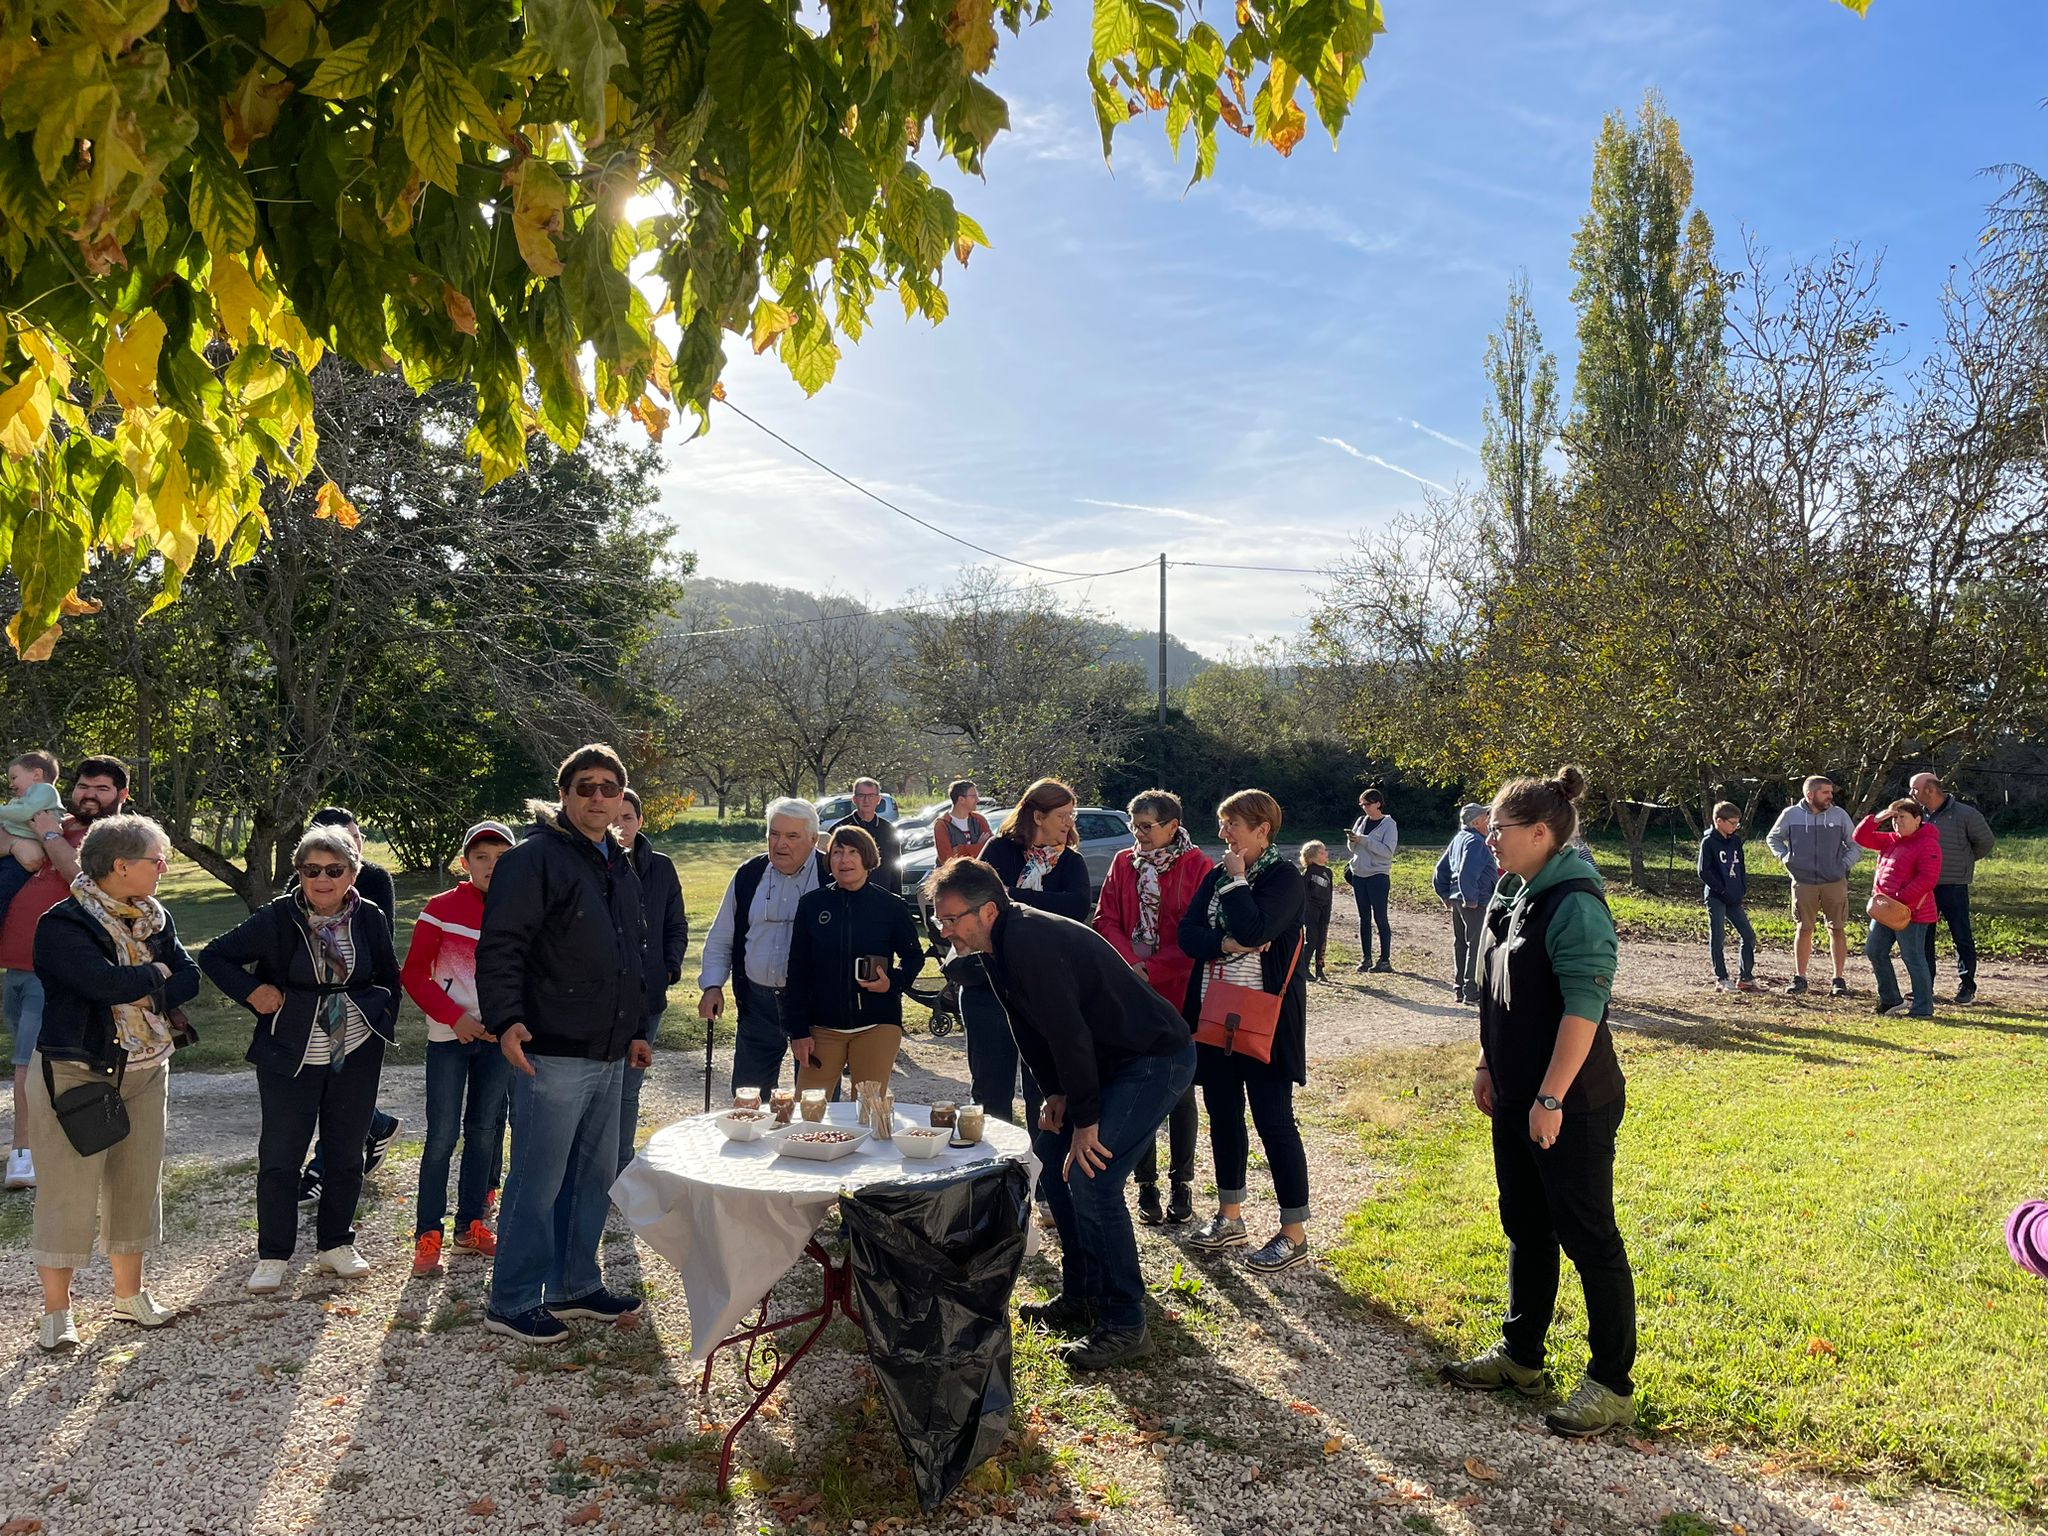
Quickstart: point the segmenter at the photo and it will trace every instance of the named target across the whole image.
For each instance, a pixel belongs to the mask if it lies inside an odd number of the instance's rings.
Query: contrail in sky
[[[1445,494],[1452,494],[1450,488],[1384,459],[1378,455],[1363,452],[1339,437],[1319,436],[1318,440],[1335,447],[1355,458],[1390,471]]]

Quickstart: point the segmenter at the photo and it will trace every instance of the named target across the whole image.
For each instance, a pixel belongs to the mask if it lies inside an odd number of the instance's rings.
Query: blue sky
[[[994,244],[946,277],[952,316],[940,326],[898,322],[892,300],[822,394],[807,401],[772,362],[731,341],[733,401],[830,465],[928,519],[1016,557],[1070,570],[1102,570],[1153,557],[1319,567],[1436,484],[1478,477],[1485,336],[1498,324],[1512,272],[1527,269],[1540,322],[1568,382],[1573,348],[1567,253],[1586,201],[1592,142],[1603,114],[1661,91],[1694,160],[1696,199],[1713,221],[1724,265],[1735,262],[1745,229],[1788,259],[1850,241],[1884,257],[1883,297],[1914,353],[1932,344],[1940,284],[1973,250],[1994,185],[1978,172],[2006,160],[2048,165],[2048,3],[2030,0],[1877,0],[1863,21],[1829,0],[1495,0],[1391,0],[1357,108],[1334,154],[1317,127],[1288,161],[1230,138],[1215,179],[1188,193],[1154,119],[1120,131],[1113,168],[1102,163],[1083,76],[1089,12],[1082,0],[1057,0],[1055,18],[1002,45],[993,82],[1010,102],[1014,130],[989,153],[987,182],[953,183]],[[880,604],[943,588],[971,555],[842,488],[722,410],[706,438],[664,447],[663,507],[705,575],[849,592]],[[1314,578],[1188,570],[1172,573],[1170,627],[1209,653],[1299,628]],[[1058,589],[1134,626],[1156,618],[1156,578],[1143,572]]]

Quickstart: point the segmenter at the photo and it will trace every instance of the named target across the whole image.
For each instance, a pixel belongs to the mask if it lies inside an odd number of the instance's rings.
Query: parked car
[[[1132,846],[1133,836],[1126,812],[1098,807],[1081,807],[1076,815],[1080,851],[1088,868],[1091,884],[1091,900],[1098,895],[1115,855]],[[916,835],[914,828],[905,828],[904,853],[897,863],[906,893],[915,890],[921,918],[929,920],[928,906],[921,888],[923,879],[933,870],[936,855],[928,823],[921,841],[913,848],[911,838]],[[983,806],[981,812],[993,827],[999,827],[1009,808]]]
[[[854,805],[851,793],[820,798],[814,802],[822,828],[829,828],[835,823],[854,813]],[[893,795],[883,792],[877,814],[881,819],[894,823],[898,820],[898,807]]]

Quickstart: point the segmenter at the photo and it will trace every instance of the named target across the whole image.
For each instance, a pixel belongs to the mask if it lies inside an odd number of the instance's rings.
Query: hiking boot
[[[1956,1005],[1968,1005],[1975,1002],[1977,994],[1977,990],[1974,983],[1965,983],[1958,988],[1953,1000]]]
[[[1154,1353],[1154,1345],[1143,1324],[1135,1328],[1111,1330],[1099,1328],[1084,1339],[1064,1346],[1059,1352],[1070,1370],[1081,1372],[1101,1371],[1142,1361]]]
[[[484,1256],[494,1256],[496,1251],[496,1237],[481,1220],[472,1220],[455,1238],[455,1247]]]
[[[1633,1427],[1636,1417],[1636,1406],[1632,1396],[1621,1396],[1585,1376],[1567,1401],[1545,1415],[1545,1425],[1557,1435],[1574,1438],[1590,1437],[1610,1429]]]
[[[441,1275],[444,1271],[442,1256],[443,1238],[439,1228],[418,1234],[416,1240],[411,1270],[413,1277],[427,1277]]]
[[[1841,998],[1849,995],[1849,990],[1845,978],[1837,976],[1830,982],[1830,997]]]
[[[1171,1225],[1181,1225],[1191,1220],[1193,1215],[1192,1194],[1191,1184],[1176,1181],[1171,1184],[1169,1201],[1165,1216],[1165,1223]]]
[[[114,1318],[132,1323],[144,1328],[153,1329],[162,1327],[173,1321],[177,1315],[176,1309],[163,1307],[144,1289],[131,1297],[115,1297],[110,1315]]]
[[[1807,978],[1802,975],[1796,975],[1786,984],[1785,991],[1788,995],[1801,995],[1809,992],[1809,984]]]
[[[1310,1256],[1310,1245],[1306,1238],[1295,1240],[1280,1232],[1245,1259],[1246,1267],[1262,1273],[1277,1273],[1307,1262]]]
[[[516,1315],[507,1315],[487,1310],[483,1327],[488,1331],[538,1346],[558,1346],[570,1338],[570,1329],[544,1307],[537,1307]]]
[[[640,1297],[614,1293],[601,1289],[566,1303],[549,1305],[547,1310],[560,1320],[584,1319],[608,1322],[618,1322],[638,1314],[644,1304]]]
[[[1190,1246],[1202,1251],[1215,1252],[1248,1245],[1248,1233],[1243,1218],[1228,1218],[1219,1213],[1206,1220],[1187,1240]]]
[[[1545,1388],[1546,1374],[1542,1369],[1526,1367],[1513,1360],[1503,1344],[1497,1343],[1481,1354],[1468,1360],[1447,1363],[1438,1370],[1439,1379],[1449,1384],[1473,1390],[1489,1390],[1509,1389],[1530,1397],[1540,1395]]]
[[[1165,1218],[1158,1184],[1152,1183],[1139,1186],[1137,1208],[1139,1220],[1146,1225],[1160,1225]]]
[[[1061,1294],[1042,1302],[1024,1303],[1018,1309],[1020,1320],[1027,1325],[1049,1332],[1077,1338],[1087,1337],[1093,1329],[1093,1310],[1087,1303]]]

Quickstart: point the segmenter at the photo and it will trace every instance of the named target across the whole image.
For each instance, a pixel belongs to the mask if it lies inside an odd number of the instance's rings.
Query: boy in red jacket
[[[482,925],[486,894],[497,859],[513,845],[513,834],[502,822],[484,821],[466,831],[459,861],[468,879],[428,900],[416,923],[402,969],[404,989],[428,1016],[427,1077],[427,1127],[417,1195],[414,1276],[440,1274],[449,1169],[458,1138],[462,1141],[455,1225],[457,1246],[486,1256],[495,1253],[495,1237],[482,1220],[506,1123],[512,1069],[480,1019],[476,989],[476,948]]]
[[[1902,932],[1871,920],[1865,949],[1876,979],[1878,1014],[1933,1017],[1933,979],[1929,935],[1938,915],[1933,891],[1940,878],[1942,859],[1939,832],[1916,801],[1899,798],[1880,815],[1866,816],[1853,833],[1855,843],[1879,853],[1872,889],[1901,903],[1909,910],[1910,920]],[[1909,976],[1912,994],[1910,1008],[1902,1001],[1890,954],[1898,946]]]
[[[1182,825],[1183,809],[1179,797],[1162,790],[1147,790],[1129,802],[1135,847],[1114,857],[1103,887],[1092,926],[1177,1010],[1185,999],[1193,963],[1178,945],[1176,930],[1189,902],[1213,866],[1212,861],[1195,846]],[[1199,1124],[1195,1090],[1190,1086],[1169,1115],[1171,1202],[1162,1210],[1159,1190],[1156,1145],[1146,1146],[1135,1167],[1139,1218],[1145,1224],[1180,1224],[1192,1219],[1192,1178]]]

